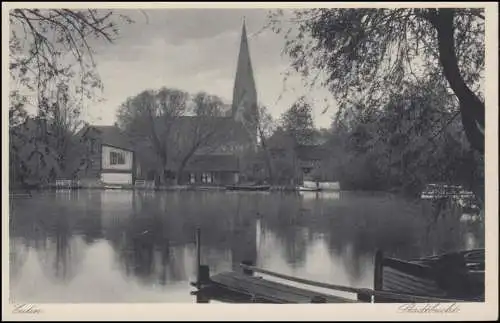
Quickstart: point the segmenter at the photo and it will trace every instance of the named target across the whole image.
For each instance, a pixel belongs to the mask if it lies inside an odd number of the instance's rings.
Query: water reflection
[[[143,301],[147,300],[191,302],[189,282],[195,278],[195,264],[194,231],[199,226],[202,231],[202,262],[209,265],[212,273],[234,269],[244,260],[249,260],[264,268],[302,277],[334,283],[362,287],[372,287],[372,258],[376,249],[383,249],[387,254],[403,258],[412,258],[437,252],[482,246],[481,237],[484,227],[472,227],[454,218],[440,219],[429,233],[422,205],[385,195],[371,194],[337,193],[332,195],[303,192],[308,194],[215,192],[177,192],[87,191],[83,190],[40,194],[25,200],[14,200],[11,206],[11,241],[10,245],[11,291],[17,299],[28,301],[96,301]]]

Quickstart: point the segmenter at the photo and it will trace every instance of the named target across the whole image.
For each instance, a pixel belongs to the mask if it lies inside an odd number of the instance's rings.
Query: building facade
[[[115,185],[131,185],[134,183],[136,170],[135,156],[132,144],[126,134],[122,133],[118,127],[114,126],[94,126],[84,127],[78,134],[87,147],[88,158],[85,159],[86,167],[80,172],[79,177],[83,179],[97,180],[104,184]]]

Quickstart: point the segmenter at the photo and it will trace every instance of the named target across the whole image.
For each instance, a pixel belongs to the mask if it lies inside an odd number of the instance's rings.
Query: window
[[[125,163],[125,159],[123,153],[119,152],[115,152],[114,151],[110,152],[110,164],[113,165],[124,165]]]
[[[202,173],[202,183],[212,183],[212,174],[210,173]]]
[[[89,148],[90,153],[93,154],[97,152],[97,143],[95,139],[93,138],[92,138],[88,140]]]

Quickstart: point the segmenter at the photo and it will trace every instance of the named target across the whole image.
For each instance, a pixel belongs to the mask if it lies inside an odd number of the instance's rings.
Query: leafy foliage
[[[417,86],[398,95],[393,95],[383,109],[377,110],[354,106],[343,114],[338,115],[333,125],[332,134],[329,143],[332,158],[329,162],[333,173],[337,174],[344,188],[379,190],[399,190],[414,194],[419,193],[427,182],[442,182],[459,184],[473,190],[479,176],[470,170],[475,168],[476,158],[468,145],[461,128],[457,110],[446,96],[446,88],[431,82]]]
[[[291,27],[285,34],[286,40],[285,53],[291,57],[293,67],[315,83],[321,71],[328,75],[323,83],[328,86],[340,105],[340,110],[346,109],[356,101],[361,101],[363,107],[369,108],[384,106],[391,96],[411,88],[417,82],[425,82],[436,80],[448,85],[458,99],[464,128],[470,143],[475,149],[482,152],[484,148],[484,102],[481,84],[484,71],[484,17],[481,9],[472,8],[442,8],[438,9],[402,8],[397,9],[381,8],[364,8],[360,9],[315,9],[294,11],[292,21],[298,27],[296,35]],[[270,14],[270,26],[275,32],[282,33],[285,17],[283,11],[279,10]]]
[[[81,125],[80,114],[85,101],[94,98],[97,90],[103,87],[96,70],[93,47],[95,39],[103,39],[110,43],[118,33],[118,24],[112,11],[91,9],[83,10],[55,9],[14,9],[9,12],[10,31],[9,46],[10,96],[9,113],[12,159],[15,160],[16,176],[12,179],[20,179],[30,175],[32,181],[40,183],[48,181],[48,176],[42,169],[50,170],[52,178],[60,176],[71,176],[82,163],[72,156],[80,156],[76,150],[79,139],[74,136]],[[37,116],[34,123],[29,117],[28,104],[33,105]],[[129,23],[133,22],[125,16],[119,16]],[[31,124],[26,130],[26,120]],[[32,130],[30,126],[42,127]]]
[[[180,180],[180,174],[194,154],[200,152],[208,152],[217,148],[216,143],[220,137],[226,135],[222,115],[222,109],[223,101],[218,97],[201,92],[191,96],[187,92],[163,87],[158,90],[146,90],[135,96],[127,99],[120,107],[118,113],[118,125],[135,139],[136,145],[139,149],[147,148],[151,166],[162,171],[165,182],[173,168],[177,173],[177,179]]]
[[[75,177],[78,171],[85,167],[85,162],[88,158],[80,137],[61,125],[61,123],[39,118],[34,119],[30,118],[22,124],[10,128],[9,132],[10,138],[9,142],[10,146],[10,163],[9,165],[11,185],[34,186],[44,185],[58,178],[71,179]]]
[[[285,132],[287,132],[294,140],[297,145],[311,144],[312,143],[315,130],[312,115],[312,106],[306,101],[305,97],[300,97],[281,117],[281,126]]]

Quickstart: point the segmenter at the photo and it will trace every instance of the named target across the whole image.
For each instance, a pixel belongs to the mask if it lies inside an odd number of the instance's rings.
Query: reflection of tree
[[[10,250],[9,255],[10,277],[10,282],[12,283],[17,281],[24,265],[26,261],[29,251],[25,244],[18,238],[10,238],[9,248]]]
[[[57,216],[49,225],[45,232],[47,236],[44,242],[38,248],[37,253],[41,266],[48,277],[52,277],[61,282],[68,282],[74,278],[83,258],[83,252],[82,245],[78,243],[73,231],[74,225],[68,218],[72,215],[63,213]]]
[[[246,194],[248,195],[237,194],[236,199],[236,206],[233,215],[233,219],[231,229],[228,233],[230,236],[231,245],[232,265],[233,270],[241,271],[239,264],[243,261],[250,261],[255,264],[257,257],[256,226],[256,218],[258,207],[257,205],[258,199],[257,195]]]
[[[102,238],[102,213],[101,198],[101,194],[88,194],[89,200],[86,201],[85,205],[82,219],[78,222],[78,226],[85,242],[88,244],[90,244]]]
[[[154,208],[157,202],[162,201],[159,199],[141,198],[137,196],[135,197],[141,199],[141,204],[137,203],[134,205],[142,205],[141,209],[135,210],[133,215],[120,221],[114,222],[114,225],[106,229],[107,233],[106,237],[110,240],[111,244],[114,248],[120,263],[126,275],[132,275],[136,277],[141,281],[145,283],[158,283],[165,286],[168,282],[185,281],[187,275],[184,266],[184,257],[183,253],[177,253],[171,243],[171,238],[168,219],[163,215],[157,213],[148,213],[147,211],[150,207]]]
[[[307,228],[297,227],[294,227],[283,230],[279,234],[284,241],[285,251],[285,258],[288,264],[294,267],[302,266],[306,261],[306,254],[308,243]]]
[[[262,207],[262,212],[264,213],[262,225],[267,230],[271,230],[282,244],[285,259],[290,266],[296,266],[303,265],[306,260],[306,253],[309,242],[309,238],[308,229],[306,224],[309,220],[310,210],[304,208],[301,200],[296,194],[282,194],[282,195],[267,199]]]
[[[82,217],[82,210],[78,201],[72,200],[72,196],[55,196],[50,193],[27,200],[13,200],[15,206],[10,216],[10,226],[11,242],[17,237],[26,247],[32,247],[36,253],[43,271],[47,277],[63,282],[69,281],[76,275],[77,269],[83,258],[83,250],[81,244],[76,243],[78,239],[74,237],[78,223]]]

